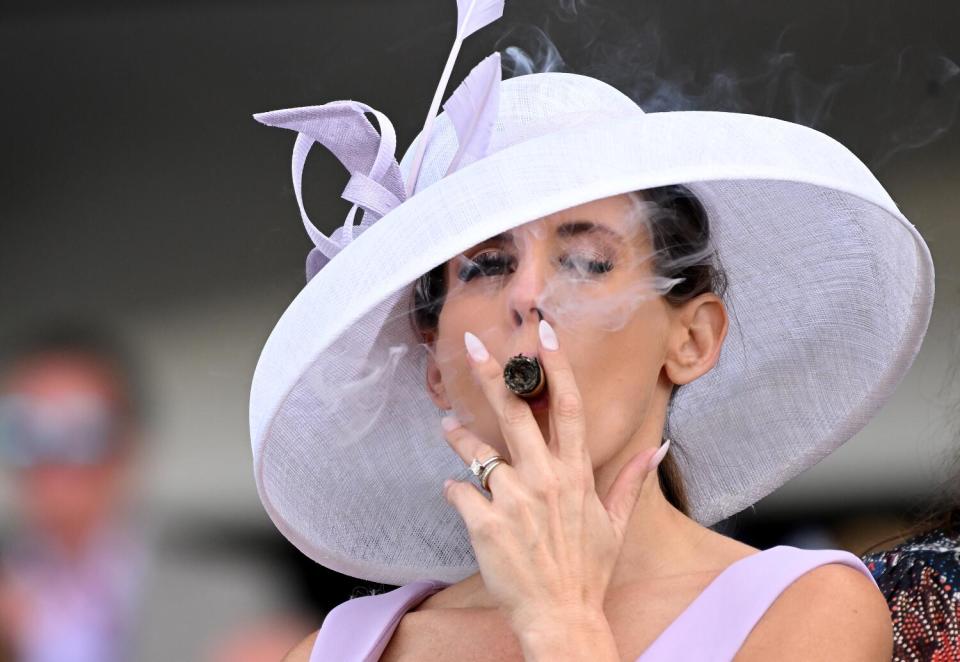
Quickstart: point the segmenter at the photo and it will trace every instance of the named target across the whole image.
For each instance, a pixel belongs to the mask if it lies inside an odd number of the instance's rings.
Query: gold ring
[[[495,457],[485,463],[480,478],[481,485],[483,489],[489,491],[488,482],[490,475],[495,468],[501,464],[507,464],[503,458]]]

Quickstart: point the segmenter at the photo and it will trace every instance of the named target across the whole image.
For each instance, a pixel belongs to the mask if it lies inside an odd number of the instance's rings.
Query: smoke
[[[653,202],[647,193],[603,199],[531,221],[467,249],[442,266],[442,287],[436,287],[437,270],[415,284],[411,307],[398,306],[384,324],[383,336],[398,339],[404,336],[396,331],[424,310],[435,317],[419,330],[434,334],[430,342],[392,343],[374,351],[349,345],[349,355],[332,348],[307,376],[298,392],[304,411],[325,421],[325,436],[344,448],[356,444],[386,419],[400,402],[418,401],[429,414],[429,398],[422,371],[410,366],[431,355],[447,384],[460,384],[462,394],[476,380],[467,360],[462,333],[468,330],[480,337],[501,364],[515,354],[535,355],[539,350],[534,309],[555,327],[577,363],[609,355],[613,346],[629,352],[639,343],[658,343],[660,328],[653,322],[664,314],[660,298],[684,284],[692,267],[715,263],[714,249],[696,219],[680,213],[672,197],[669,204]],[[477,415],[467,400],[454,398],[457,416],[467,424]],[[625,334],[613,341],[611,334]]]
[[[516,41],[527,44],[527,49],[517,45],[510,45],[503,47],[502,66],[507,77],[539,73],[565,71],[566,65],[557,48],[542,29],[531,26],[513,29],[498,41],[498,46]]]
[[[504,53],[508,76],[548,71],[575,71],[604,80],[630,96],[647,112],[702,110],[748,113],[775,117],[818,129],[840,140],[872,167],[884,166],[897,154],[929,145],[949,131],[960,112],[960,66],[935,48],[886,41],[866,44],[855,51],[860,60],[845,63],[823,51],[832,44],[839,48],[855,38],[870,41],[861,24],[853,37],[850,26],[837,14],[799,20],[770,34],[768,39],[747,37],[748,27],[728,12],[708,39],[696,38],[704,26],[692,19],[671,23],[655,13],[654,3],[646,13],[622,14],[608,3],[558,0],[542,27],[513,27],[497,43]],[[733,11],[748,12],[748,8],[734,6]]]
[[[541,220],[530,222],[508,233],[507,237],[482,250],[472,250],[454,259],[454,273],[458,275],[448,285],[447,302],[463,297],[483,303],[497,299],[504,308],[536,307],[560,328],[610,333],[624,329],[643,304],[664,295],[684,279],[670,276],[710,258],[712,249],[706,248],[674,258],[665,250],[656,251],[649,245],[653,223],[667,222],[666,211],[654,204],[632,196],[615,225],[616,240],[593,227],[571,235],[562,222]],[[516,280],[522,281],[517,292]],[[529,302],[520,300],[529,295]],[[613,203],[602,203],[605,208]]]
[[[558,17],[564,20],[575,20],[583,9],[593,8],[595,3],[588,0],[558,0],[559,4],[557,12]]]
[[[387,413],[388,404],[398,396],[398,386],[394,379],[400,360],[411,350],[407,345],[399,344],[388,348],[383,355],[373,356],[360,355],[350,356],[340,353],[336,360],[320,362],[315,370],[309,371],[302,385],[302,396],[308,400],[311,414],[319,416],[324,422],[331,442],[347,447],[366,437],[380,418]],[[350,373],[344,373],[344,366],[349,366]],[[325,366],[336,366],[335,370],[327,370]]]
[[[960,106],[960,68],[957,63],[944,56],[920,48],[908,48],[900,52],[896,59],[895,66],[877,67],[872,73],[880,79],[880,87],[888,89],[886,103],[877,106],[878,121],[891,126],[890,137],[872,159],[878,165],[883,165],[899,152],[920,148],[930,144],[945,134],[955,124]],[[911,121],[896,123],[908,107]]]
[[[604,341],[612,334],[628,333],[633,340],[646,338],[634,325],[650,318],[659,299],[684,285],[692,268],[717,264],[711,244],[682,240],[664,245],[653,240],[661,229],[678,224],[676,212],[634,195],[589,204],[610,206],[577,216],[607,225],[617,236],[589,229],[559,231],[566,221],[578,220],[566,212],[530,222],[467,250],[443,265],[444,281],[438,288],[435,275],[416,283],[413,310],[399,305],[386,327],[409,324],[408,316],[426,318],[432,340],[394,345],[378,354],[351,356],[351,374],[315,372],[308,386],[314,407],[319,407],[337,442],[346,445],[364,437],[400,400],[419,399],[430,409],[422,371],[410,378],[398,369],[419,351],[418,360],[432,358],[448,383],[474,379],[467,363],[462,333],[466,329],[481,337],[500,364],[517,353],[534,354],[538,347],[534,324],[520,324],[515,316],[535,309],[554,325],[575,362],[587,363],[615,345]],[[671,34],[657,18],[627,20],[597,3],[567,0],[557,6],[558,25],[514,27],[498,43],[507,75],[573,70],[605,80],[634,98],[646,111],[705,110],[757,113],[804,124],[836,136],[872,165],[885,164],[897,154],[931,144],[954,124],[960,103],[960,66],[931,48],[897,45],[856,61],[813,66],[809,54],[792,44],[797,29],[782,28],[745,58],[725,57],[723,47],[738,38],[736,33],[720,35],[714,42],[697,44],[686,34]],[[473,413],[461,403],[455,412],[465,424],[473,420]],[[563,55],[555,42],[577,44]],[[442,309],[446,327],[437,324]],[[556,36],[574,32],[565,42]]]
[[[713,244],[690,217],[681,215],[675,204],[659,204],[637,194],[597,201],[530,222],[471,247],[417,283],[416,305],[409,314],[426,311],[435,317],[419,330],[431,333],[431,340],[420,345],[442,371],[445,384],[471,384],[473,380],[461,338],[466,329],[480,337],[501,364],[517,354],[535,355],[539,350],[534,309],[557,329],[575,362],[589,362],[618,348],[658,342],[656,324],[650,322],[663,314],[660,299],[686,281],[692,267],[717,264]],[[464,423],[474,419],[468,403],[458,402],[456,414]],[[624,333],[617,341],[610,335]]]

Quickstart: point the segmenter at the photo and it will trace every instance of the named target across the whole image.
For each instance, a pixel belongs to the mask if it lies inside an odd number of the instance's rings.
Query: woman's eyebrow
[[[501,245],[509,243],[512,240],[513,234],[510,230],[490,237],[475,245],[466,251],[464,251],[465,253],[477,248],[492,245]]]
[[[557,226],[555,233],[562,238],[568,238],[583,234],[601,233],[615,240],[623,240],[622,235],[604,224],[585,220],[580,220],[563,223]],[[513,232],[508,230],[488,238],[472,247],[472,249],[493,245],[501,245],[510,243],[513,239]]]
[[[565,238],[587,233],[593,233],[597,232],[605,234],[615,239],[622,239],[620,234],[607,226],[589,221],[582,220],[563,223],[556,228],[557,235]]]

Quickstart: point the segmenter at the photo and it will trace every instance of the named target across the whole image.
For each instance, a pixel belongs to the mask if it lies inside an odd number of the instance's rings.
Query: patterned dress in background
[[[910,539],[892,550],[866,555],[863,560],[875,578],[890,607],[893,623],[894,645],[893,662],[960,662],[960,534],[949,535],[940,529]]]

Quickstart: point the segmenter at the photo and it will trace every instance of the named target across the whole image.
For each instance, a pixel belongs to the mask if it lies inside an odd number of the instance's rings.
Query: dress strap
[[[448,584],[424,580],[415,582],[385,593],[351,599],[338,605],[327,614],[318,633],[309,662],[340,660],[346,662],[377,662],[404,614],[429,596]]]
[[[872,580],[871,574],[859,559],[851,553],[837,550],[805,550],[787,546],[777,546],[739,560],[720,573],[681,615],[669,626],[639,658],[637,662],[655,662],[671,660],[732,660],[756,624],[781,593],[802,575],[822,565],[840,563],[860,571]]]

